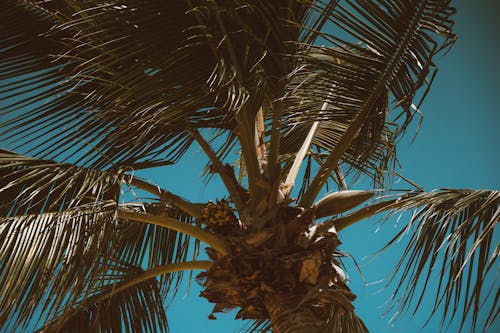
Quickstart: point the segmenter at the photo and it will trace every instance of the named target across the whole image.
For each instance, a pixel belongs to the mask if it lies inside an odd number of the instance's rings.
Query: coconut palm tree
[[[403,311],[423,295],[433,269],[441,272],[433,313],[443,305],[443,317],[461,316],[461,328],[470,317],[475,328],[484,298],[483,281],[494,268],[499,249],[492,236],[500,215],[500,192],[483,190],[389,191],[390,174],[396,174],[396,142],[416,115],[435,74],[434,56],[447,49],[455,39],[450,1],[424,0],[371,1],[253,0],[148,0],[3,0],[0,5],[0,70],[1,84],[0,167],[0,325],[5,333],[35,325],[40,332],[167,332],[165,306],[187,271],[197,271],[197,281],[204,287],[201,296],[214,303],[214,313],[237,308],[238,318],[249,320],[248,332],[367,332],[352,304],[355,295],[346,284],[337,232],[376,214],[415,211],[389,245],[407,232],[410,240],[394,273],[400,279],[394,296]],[[192,146],[201,149],[207,158],[206,177],[220,176],[228,196],[197,204],[135,175],[138,170],[161,167],[167,174]],[[363,190],[350,188],[358,176],[370,179],[373,187]],[[487,313],[486,326],[492,323],[498,313],[498,294]],[[201,243],[206,245],[207,260],[197,260]]]

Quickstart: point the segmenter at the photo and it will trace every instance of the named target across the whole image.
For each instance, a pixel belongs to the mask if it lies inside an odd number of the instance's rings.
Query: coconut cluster
[[[228,200],[222,199],[215,202],[209,201],[203,208],[201,212],[201,222],[206,225],[212,227],[221,227],[233,224],[237,224],[237,219],[232,208]]]

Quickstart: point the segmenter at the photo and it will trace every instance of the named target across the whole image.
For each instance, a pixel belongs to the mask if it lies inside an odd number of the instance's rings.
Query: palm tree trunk
[[[318,320],[311,309],[306,306],[298,306],[300,299],[297,301],[297,297],[286,295],[275,295],[267,295],[264,301],[272,325],[273,333],[319,333],[316,325]]]

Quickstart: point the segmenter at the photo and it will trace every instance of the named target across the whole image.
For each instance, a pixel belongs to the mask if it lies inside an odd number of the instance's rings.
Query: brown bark
[[[318,320],[312,310],[307,306],[299,306],[299,301],[296,297],[277,294],[265,296],[265,305],[269,315],[270,320],[272,324],[273,333],[320,333],[316,325]]]

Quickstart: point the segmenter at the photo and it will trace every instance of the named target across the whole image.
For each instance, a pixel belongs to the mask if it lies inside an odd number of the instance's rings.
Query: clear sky
[[[453,188],[500,189],[500,111],[497,103],[500,92],[500,68],[498,62],[500,58],[500,24],[497,17],[500,12],[500,0],[483,0],[469,1],[463,0],[455,2],[458,10],[455,28],[459,38],[456,44],[449,54],[436,60],[439,67],[439,73],[423,106],[424,120],[416,141],[411,144],[409,139],[400,143],[398,153],[404,175],[415,181],[427,190],[438,188]],[[343,243],[342,249],[354,255],[360,264],[368,287],[353,267],[349,270],[350,286],[358,296],[355,304],[358,313],[363,319],[372,333],[396,332],[418,332],[432,303],[424,301],[420,311],[412,318],[405,316],[392,327],[387,322],[389,317],[382,317],[384,303],[390,295],[391,287],[385,292],[379,292],[384,284],[371,284],[385,277],[396,262],[399,249],[393,249],[369,263],[373,256],[399,228],[393,223],[381,224],[365,221],[339,235]],[[208,320],[212,306],[198,296],[199,288],[194,282],[188,295],[181,291],[167,312],[172,333],[187,332],[207,333],[224,332],[238,332],[243,325],[241,321],[233,321],[234,313],[219,314],[217,320]],[[202,178],[192,176],[201,174],[201,151],[195,150],[184,159],[181,173],[152,173],[145,175],[158,182],[160,176],[163,185],[195,201],[213,199],[213,195],[222,195],[220,184],[217,180],[210,183],[206,189],[201,189]],[[434,320],[421,332],[437,332],[440,321]],[[492,327],[488,332],[500,332],[498,320],[496,327]],[[450,327],[449,332],[457,332],[457,325]],[[400,187],[409,188],[407,184],[401,183]]]

